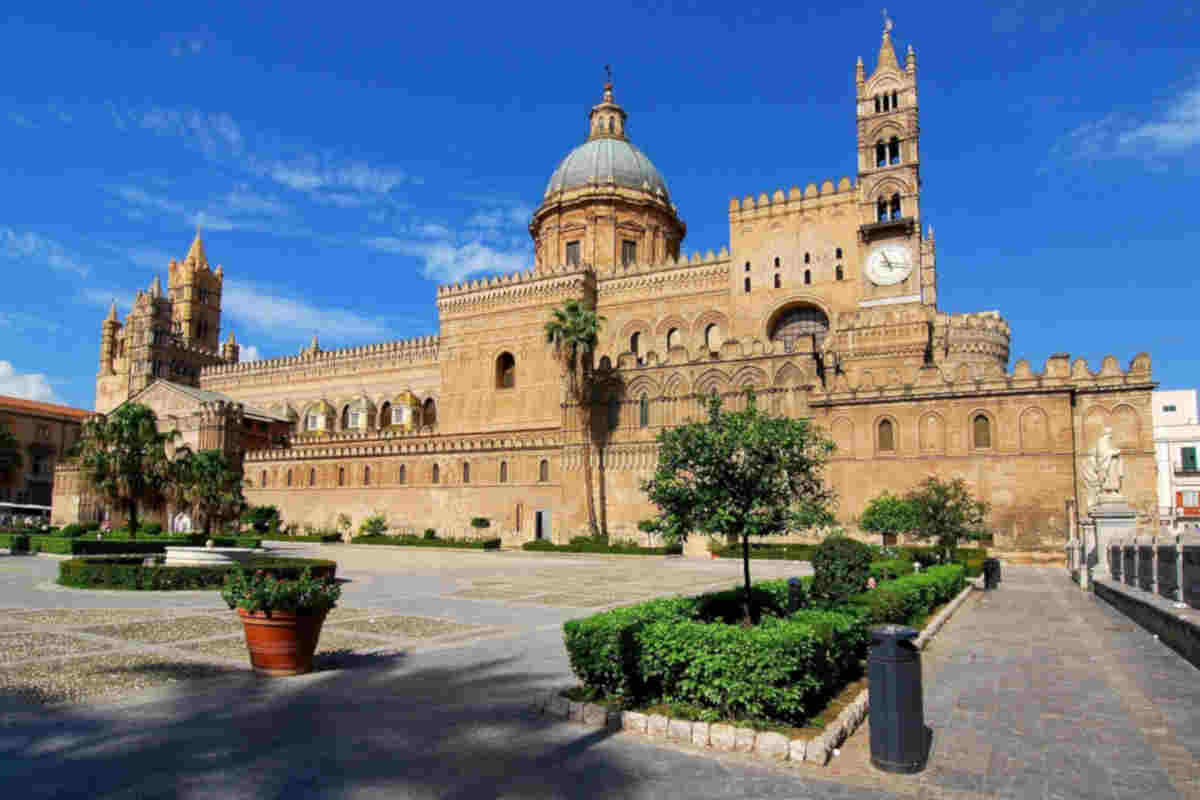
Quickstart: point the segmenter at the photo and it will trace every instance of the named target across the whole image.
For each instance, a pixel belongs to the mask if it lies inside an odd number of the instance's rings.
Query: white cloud
[[[415,257],[423,261],[423,274],[427,278],[441,282],[456,282],[472,274],[485,273],[509,273],[526,269],[532,265],[530,255],[523,252],[508,251],[494,248],[480,241],[470,241],[460,245],[447,241],[423,241],[384,236],[365,240],[368,247],[384,252]]]
[[[19,397],[29,400],[42,402],[59,403],[63,402],[53,390],[46,375],[41,373],[17,373],[12,363],[0,360],[0,394]]]
[[[263,288],[249,283],[226,278],[222,300],[223,312],[244,326],[269,333],[276,337],[306,341],[314,332],[330,339],[352,341],[385,339],[389,334],[388,328],[381,320],[370,318],[347,309],[321,309],[290,297],[278,296]]]
[[[224,201],[225,208],[237,213],[270,217],[287,216],[290,212],[289,208],[276,198],[257,193],[252,190],[245,184],[240,184],[228,194]]]
[[[274,219],[289,216],[290,211],[284,204],[273,198],[253,192],[242,184],[216,202],[196,211],[167,197],[133,186],[120,186],[110,189],[128,205],[124,213],[133,218],[144,218],[147,211],[155,211],[177,218],[190,227],[197,227],[211,231],[246,230],[288,236],[310,236],[308,231],[274,223]]]
[[[1200,145],[1200,75],[1192,77],[1192,85],[1176,95],[1174,100],[1157,114],[1149,119],[1139,119],[1126,114],[1109,114],[1102,118],[1085,123],[1069,133],[1056,147],[1056,151],[1071,158],[1092,161],[1117,157],[1142,159],[1153,163],[1165,157],[1178,156]]]
[[[211,158],[241,153],[244,145],[244,139],[240,127],[229,113],[219,112],[213,113],[187,109],[154,108],[141,112],[136,112],[131,115],[133,122],[143,128],[161,134],[179,137]]]
[[[87,266],[80,264],[60,243],[32,232],[19,233],[10,228],[0,226],[0,257],[22,262],[29,266],[46,266],[58,271],[67,272],[86,277],[89,271]]]
[[[239,352],[239,362],[245,362],[262,360],[261,354],[257,346],[251,345],[241,345]]]

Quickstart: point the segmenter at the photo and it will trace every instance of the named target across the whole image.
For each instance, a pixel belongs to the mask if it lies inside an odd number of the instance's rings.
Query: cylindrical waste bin
[[[907,626],[888,624],[871,628],[872,645],[869,655],[869,710],[871,762],[878,769],[895,773],[915,773],[924,768],[928,745],[924,722],[920,654],[913,641],[919,632]]]
[[[1000,581],[1001,573],[1001,568],[1000,561],[995,558],[986,558],[983,563],[983,568],[985,589],[995,589]]]
[[[789,613],[794,613],[802,608],[806,605],[806,600],[804,587],[801,578],[794,577],[787,580],[788,588],[788,609]]]

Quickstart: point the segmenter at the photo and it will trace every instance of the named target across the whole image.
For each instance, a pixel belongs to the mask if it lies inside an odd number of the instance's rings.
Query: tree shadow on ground
[[[608,797],[627,794],[639,778],[622,764],[592,747],[613,734],[549,722],[528,709],[533,698],[556,674],[534,674],[515,668],[514,657],[475,662],[464,652],[451,657],[448,664],[406,671],[404,654],[385,660],[364,659],[360,669],[323,672],[290,679],[240,679],[231,686],[210,681],[178,687],[167,699],[108,708],[79,706],[37,709],[6,716],[5,736],[0,739],[0,783],[21,787],[25,797],[104,796],[192,796],[278,798],[305,796],[345,796],[373,790],[389,796],[490,797]]]

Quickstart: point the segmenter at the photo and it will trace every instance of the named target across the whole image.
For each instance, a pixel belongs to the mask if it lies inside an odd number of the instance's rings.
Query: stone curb
[[[811,739],[788,739],[782,734],[735,727],[727,724],[674,720],[661,715],[627,711],[610,711],[602,705],[570,701],[559,695],[564,687],[537,696],[531,708],[538,714],[582,723],[594,728],[626,732],[666,741],[725,752],[737,752],[750,754],[762,760],[804,762],[827,766],[834,752],[869,717],[869,689],[863,689],[855,698],[821,734]],[[973,591],[981,588],[981,580],[972,581],[938,614],[926,624],[915,643],[922,650]]]

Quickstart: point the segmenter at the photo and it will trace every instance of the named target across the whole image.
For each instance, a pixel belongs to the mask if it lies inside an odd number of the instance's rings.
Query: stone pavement
[[[20,797],[448,797],[452,798],[579,797],[911,797],[1162,798],[1195,797],[1200,735],[1194,710],[1200,689],[1195,669],[1102,604],[1073,588],[1062,571],[1008,566],[1000,590],[974,597],[945,627],[925,654],[926,721],[935,732],[929,769],[917,776],[882,775],[869,767],[864,726],[829,767],[763,765],[732,754],[719,757],[533,716],[527,706],[535,691],[572,682],[562,645],[561,622],[593,610],[537,602],[572,594],[600,601],[607,581],[631,593],[681,591],[736,582],[738,563],[501,554],[389,552],[363,548],[336,549],[347,583],[344,605],[506,627],[507,635],[459,641],[438,649],[410,648],[294,679],[260,680],[241,674],[132,694],[118,703],[70,704],[45,709],[12,701],[0,707],[0,783]],[[122,598],[49,589],[51,559],[0,559],[0,607],[142,607],[152,603],[213,608],[220,600],[126,593]],[[795,566],[754,562],[758,577],[793,574]]]

